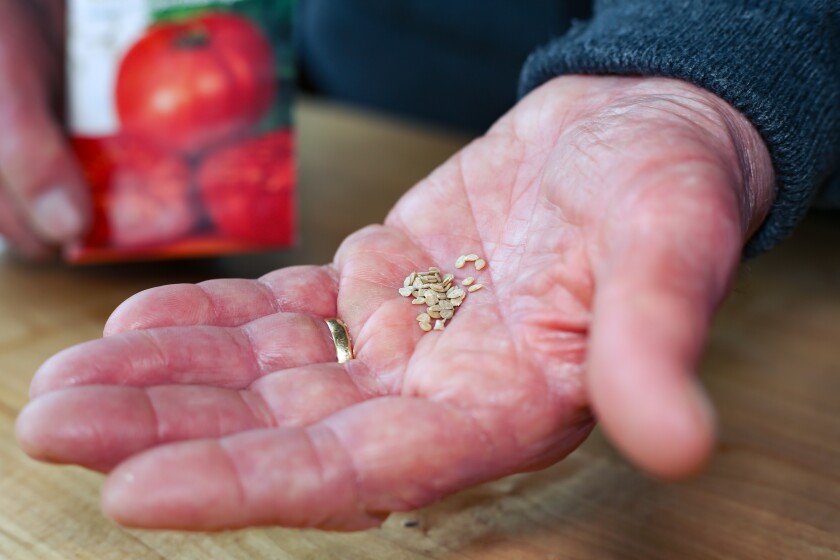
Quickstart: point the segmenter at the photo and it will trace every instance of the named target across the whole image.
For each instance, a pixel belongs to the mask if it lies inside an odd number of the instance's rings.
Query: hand
[[[89,220],[89,200],[81,173],[55,116],[55,110],[63,102],[60,79],[62,73],[61,38],[58,33],[63,11],[63,0],[0,0],[0,137],[0,234],[22,255],[33,258],[43,257],[51,253],[51,247],[70,241],[82,234]]]
[[[105,338],[67,350],[48,361],[33,379],[32,402],[19,417],[18,436],[27,453],[38,459],[111,471],[102,496],[105,510],[124,525],[209,530],[267,524],[356,530],[378,524],[390,512],[417,508],[463,488],[512,473],[545,467],[563,458],[587,436],[597,417],[615,444],[634,461],[658,476],[679,477],[695,472],[712,453],[714,416],[694,377],[712,313],[729,289],[745,240],[761,222],[771,202],[773,177],[769,156],[757,133],[741,115],[709,93],[675,80],[601,77],[562,77],[531,93],[492,128],[404,196],[382,226],[369,227],[346,239],[330,266],[281,269],[258,281],[224,280],[151,289],[126,301],[108,321]],[[414,321],[419,309],[396,293],[407,273],[433,265],[451,271],[458,255],[480,252],[490,263],[480,277],[486,288],[469,295],[445,332],[423,333]],[[355,343],[357,359],[339,366],[323,318],[343,317]]]

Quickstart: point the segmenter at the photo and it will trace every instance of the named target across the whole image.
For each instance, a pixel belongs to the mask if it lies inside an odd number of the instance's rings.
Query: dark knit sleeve
[[[791,232],[804,215],[818,189],[837,171],[840,158],[840,0],[596,0],[593,19],[575,24],[567,34],[533,53],[526,62],[520,80],[520,96],[556,76],[567,74],[611,74],[665,76],[686,80],[718,95],[740,110],[760,132],[770,151],[777,178],[777,198],[767,220],[746,246],[746,256],[766,251]]]

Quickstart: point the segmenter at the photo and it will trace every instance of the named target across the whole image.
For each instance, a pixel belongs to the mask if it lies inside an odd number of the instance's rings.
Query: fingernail
[[[34,200],[32,211],[36,227],[46,236],[55,241],[69,241],[82,233],[83,219],[81,212],[76,207],[66,190],[61,188],[53,188]]]

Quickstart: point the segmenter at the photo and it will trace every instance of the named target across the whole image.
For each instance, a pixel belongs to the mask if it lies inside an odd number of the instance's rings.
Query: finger
[[[142,388],[107,386],[76,387],[50,393],[30,403],[17,418],[17,436],[22,448],[35,459],[54,463],[73,464],[105,472],[130,456],[157,445],[184,440],[217,437],[259,428],[272,427],[306,426],[364,398],[344,367],[336,363],[310,366],[277,372],[259,380],[246,391],[194,385]]]
[[[695,377],[713,313],[728,290],[739,259],[743,232],[734,199],[726,187],[725,178],[710,176],[703,187],[683,185],[677,180],[650,190],[643,204],[625,213],[625,220],[612,222],[607,260],[597,274],[597,291],[588,361],[588,389],[597,416],[617,446],[632,460],[656,475],[679,478],[698,470],[710,456],[716,435],[713,409]]]
[[[422,399],[384,397],[348,408],[311,427],[253,431],[224,438],[175,444],[148,451],[128,460],[112,472],[103,491],[103,509],[120,523],[131,526],[204,530],[265,525],[355,530],[378,525],[388,512],[414,509],[461,488],[511,472],[517,461],[505,437],[496,440],[493,433],[484,433],[468,415],[451,406]]]
[[[83,233],[90,219],[89,198],[79,167],[51,109],[48,89],[55,86],[54,81],[56,58],[34,29],[26,9],[14,2],[2,2],[0,6],[0,33],[4,48],[0,48],[0,125],[4,133],[0,137],[0,171],[11,195],[29,227],[45,241],[59,243],[73,240]]]
[[[317,363],[336,362],[335,346],[325,322],[304,314],[278,313],[237,328],[204,326],[164,328],[130,332],[84,343],[59,353],[46,361],[35,374],[30,390],[32,398],[63,387],[86,385],[125,385],[142,387],[176,384],[196,384],[230,388],[244,388],[263,375],[279,370]]]
[[[337,284],[329,267],[302,266],[281,269],[258,280],[233,279],[227,280],[213,280],[196,284],[184,284],[165,286],[144,291],[128,299],[113,312],[105,327],[105,335],[109,336],[126,331],[171,326],[206,325],[223,326],[239,326],[270,314],[281,312],[304,313],[323,318],[336,317]]]
[[[7,133],[0,135],[0,168],[11,195],[29,225],[45,242],[64,243],[77,239],[87,228],[90,218],[90,199],[83,180],[71,151],[55,124],[40,106],[25,106],[16,110],[21,114],[0,114],[0,124]]]

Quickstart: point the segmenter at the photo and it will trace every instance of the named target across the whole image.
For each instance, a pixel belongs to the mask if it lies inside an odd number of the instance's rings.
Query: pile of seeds
[[[426,306],[426,312],[419,314],[416,318],[421,329],[426,332],[433,330],[444,330],[446,321],[453,318],[456,308],[460,307],[468,293],[474,292],[482,288],[482,284],[476,284],[474,277],[468,277],[458,286],[455,282],[454,274],[448,273],[442,273],[438,267],[431,267],[425,272],[413,272],[405,279],[403,287],[398,290],[403,297],[413,297],[412,304]],[[481,270],[486,266],[486,262],[474,254],[459,256],[455,266],[459,269],[464,267],[467,262],[474,262],[477,270]]]

